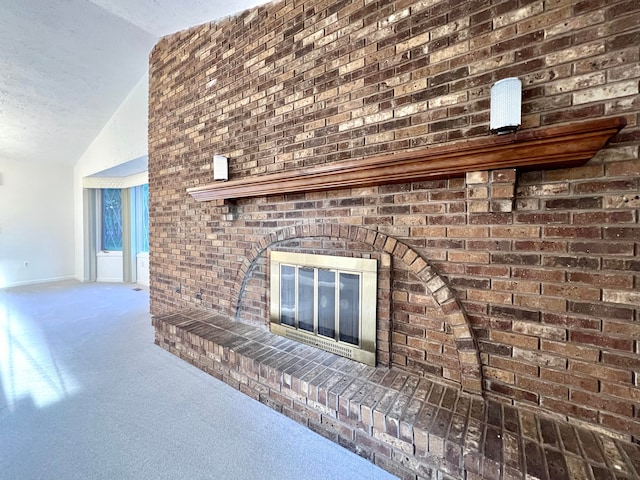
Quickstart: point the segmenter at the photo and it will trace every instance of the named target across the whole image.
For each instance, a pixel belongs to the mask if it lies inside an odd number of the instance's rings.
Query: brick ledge
[[[523,479],[568,480],[609,478],[640,479],[640,447],[572,424],[466,394],[451,386],[397,369],[374,368],[274,335],[269,332],[215,313],[197,310],[188,310],[152,318],[156,344],[257,400],[371,461],[400,478],[413,479]]]

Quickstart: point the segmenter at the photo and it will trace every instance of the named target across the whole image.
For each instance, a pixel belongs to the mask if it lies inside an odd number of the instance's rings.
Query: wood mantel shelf
[[[393,183],[404,183],[462,176],[467,172],[509,168],[551,168],[576,166],[586,163],[616,134],[627,124],[624,116],[575,123],[568,125],[545,127],[498,136],[485,137],[398,153],[338,162],[310,167],[304,170],[287,171],[238,179],[187,189],[188,193],[198,201],[242,198],[382,185]]]

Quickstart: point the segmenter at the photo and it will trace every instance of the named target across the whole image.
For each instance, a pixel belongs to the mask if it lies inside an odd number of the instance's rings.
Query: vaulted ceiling
[[[148,70],[148,56],[155,43],[161,37],[192,26],[216,20],[265,2],[259,0],[0,0],[0,159],[24,162],[26,166],[49,162],[71,166],[76,162],[125,98]]]

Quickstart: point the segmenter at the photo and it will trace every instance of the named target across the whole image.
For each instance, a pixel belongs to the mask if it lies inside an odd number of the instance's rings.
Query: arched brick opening
[[[459,365],[459,382],[463,391],[482,395],[482,377],[477,346],[470,326],[464,311],[446,282],[424,258],[417,251],[397,239],[379,232],[359,226],[334,224],[308,224],[292,226],[270,233],[261,238],[250,251],[250,255],[244,259],[236,277],[232,293],[233,297],[231,305],[235,305],[235,311],[229,313],[236,318],[241,310],[245,288],[253,267],[258,259],[265,254],[266,250],[270,247],[289,240],[316,237],[324,237],[357,241],[370,246],[373,250],[389,254],[394,260],[403,262],[404,266],[418,278],[444,315],[445,328],[453,337]]]

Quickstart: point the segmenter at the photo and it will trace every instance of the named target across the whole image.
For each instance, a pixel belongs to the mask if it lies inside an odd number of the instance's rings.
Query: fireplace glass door
[[[318,273],[318,335],[334,339],[336,334],[335,321],[336,317],[335,313],[336,307],[336,291],[335,272],[329,270],[321,269]]]
[[[375,306],[377,262],[373,260],[278,252],[271,252],[271,331],[313,345],[338,354],[370,363],[375,360]],[[361,359],[367,357],[367,361]]]
[[[359,345],[359,320],[358,318],[360,310],[360,276],[355,274],[339,273],[340,280],[339,285],[340,285],[339,314],[339,333],[340,341],[350,343],[355,345]]]

